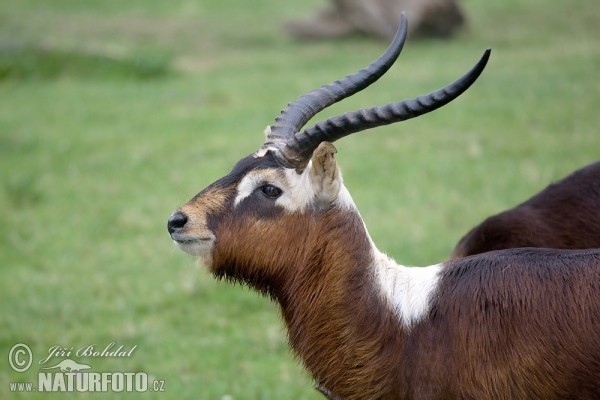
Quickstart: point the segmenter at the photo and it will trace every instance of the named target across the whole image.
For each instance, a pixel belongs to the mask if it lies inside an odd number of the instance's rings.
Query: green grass
[[[121,59],[98,54],[89,54],[74,52],[65,52],[54,49],[20,47],[0,50],[0,80],[28,80],[32,79],[51,80],[68,77],[81,79],[90,78],[104,79],[108,78],[135,79],[144,79],[163,78],[168,72],[168,61],[163,57],[156,55],[135,56],[128,59]]]
[[[8,392],[8,383],[37,381],[38,361],[55,345],[78,348],[89,344],[137,346],[132,358],[75,358],[99,371],[143,371],[165,382],[165,393],[143,393],[144,398],[320,399],[310,379],[290,354],[276,305],[246,289],[215,282],[185,254],[175,249],[166,233],[166,220],[172,210],[228,171],[238,159],[256,150],[263,140],[262,131],[288,102],[309,90],[362,68],[382,53],[386,46],[361,37],[332,41],[299,43],[280,34],[279,19],[307,18],[322,2],[231,1],[119,1],[85,2],[66,0],[47,2],[7,0],[0,4],[0,69],[7,64],[16,71],[0,80],[0,222],[0,271],[0,353],[5,361],[0,372],[0,398],[44,398],[43,394],[23,395]],[[465,232],[486,217],[525,200],[551,182],[599,158],[600,50],[600,6],[596,0],[542,2],[517,0],[495,3],[470,0],[462,2],[470,18],[470,29],[450,41],[409,41],[399,61],[379,83],[323,113],[321,118],[348,110],[421,95],[452,81],[472,66],[487,46],[493,49],[490,63],[478,82],[463,97],[431,115],[346,138],[338,143],[338,158],[347,184],[378,246],[404,265],[425,265],[442,261]],[[22,341],[34,350],[34,368],[22,374],[11,371],[6,360],[10,347]],[[71,398],[113,398],[137,395],[74,393]],[[40,49],[56,57],[39,57]],[[160,71],[148,77],[138,71]]]

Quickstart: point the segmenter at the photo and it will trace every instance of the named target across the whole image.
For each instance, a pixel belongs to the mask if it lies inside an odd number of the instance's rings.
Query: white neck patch
[[[374,262],[375,278],[386,301],[391,309],[397,316],[404,327],[409,329],[416,323],[427,315],[431,307],[431,297],[438,285],[440,271],[443,265],[439,264],[426,267],[408,267],[400,265],[381,252],[373,244],[372,249]]]

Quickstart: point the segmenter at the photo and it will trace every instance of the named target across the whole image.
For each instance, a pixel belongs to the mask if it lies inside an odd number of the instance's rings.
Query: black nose
[[[169,233],[170,234],[172,234],[180,230],[184,227],[188,220],[187,216],[181,212],[177,212],[170,216],[168,220],[168,225],[167,225]]]

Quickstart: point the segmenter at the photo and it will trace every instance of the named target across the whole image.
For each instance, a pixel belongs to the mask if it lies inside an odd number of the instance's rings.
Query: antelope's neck
[[[308,259],[307,265],[299,266],[290,284],[291,290],[279,299],[283,317],[288,329],[290,343],[296,353],[318,382],[341,398],[362,393],[365,398],[378,397],[391,383],[384,380],[391,370],[399,367],[398,358],[403,354],[405,338],[411,327],[427,314],[431,297],[436,286],[439,266],[420,268],[410,268],[399,265],[377,250],[370,238],[358,212],[349,214],[345,212],[342,218],[337,218],[333,211],[328,220],[324,220],[318,236],[321,244]],[[370,382],[369,387],[355,387],[348,382]]]

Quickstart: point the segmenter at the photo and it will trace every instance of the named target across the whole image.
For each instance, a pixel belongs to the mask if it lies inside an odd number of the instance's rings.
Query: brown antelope
[[[449,258],[454,259],[489,251],[521,247],[538,247],[562,249],[577,249],[600,248],[600,162],[596,162],[578,170],[560,181],[552,184],[525,202],[511,209],[490,217],[467,233],[459,242]]]
[[[302,96],[288,106],[266,132],[266,142],[254,153],[240,160],[229,173],[209,186],[171,214],[167,226],[171,237],[182,250],[199,258],[216,278],[243,283],[278,302],[292,349],[315,380],[330,396],[345,399],[600,399],[600,251],[566,251],[539,249],[521,249],[489,253],[420,268],[398,265],[375,247],[344,183],[333,155],[337,152],[331,142],[355,132],[419,116],[444,105],[463,93],[478,77],[488,60],[489,50],[467,74],[445,88],[414,99],[344,114],[300,131],[310,118],[325,108],[365,88],[385,73],[397,58],[406,37],[405,17],[391,46],[376,62],[355,74]]]

